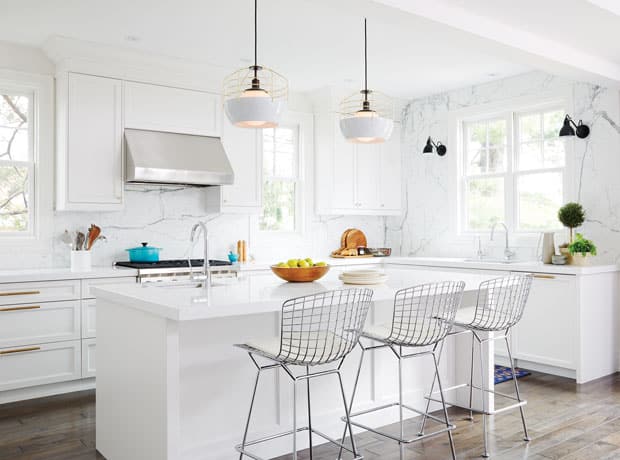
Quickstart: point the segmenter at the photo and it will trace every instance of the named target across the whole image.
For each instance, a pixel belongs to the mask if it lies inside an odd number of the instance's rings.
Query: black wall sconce
[[[438,155],[442,156],[446,155],[447,151],[447,147],[440,142],[436,142],[436,144],[429,135],[426,144],[423,150],[423,154],[426,154],[433,153],[434,148],[435,149]]]
[[[563,125],[559,132],[559,137],[572,136],[576,136],[581,139],[588,137],[591,129],[580,120],[577,125],[567,113],[564,120]]]

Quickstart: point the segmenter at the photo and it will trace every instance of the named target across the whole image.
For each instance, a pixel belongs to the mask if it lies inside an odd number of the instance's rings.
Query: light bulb
[[[360,110],[356,112],[355,112],[354,116],[360,118],[367,118],[376,117],[377,115],[376,111],[372,110]]]
[[[242,93],[240,97],[243,98],[261,98],[270,97],[269,93],[266,90],[262,89],[254,89],[248,88],[250,89],[247,89]]]

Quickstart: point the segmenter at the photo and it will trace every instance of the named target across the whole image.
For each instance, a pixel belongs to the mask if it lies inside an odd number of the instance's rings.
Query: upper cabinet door
[[[262,205],[261,197],[262,159],[262,129],[246,129],[233,126],[225,116],[223,116],[222,129],[222,141],[234,173],[234,184],[222,186],[222,204],[223,210],[231,212],[239,211],[246,212],[259,212]]]
[[[328,173],[317,168],[315,173],[319,178],[324,176],[332,179],[332,187],[333,193],[326,198],[331,202],[332,209],[349,210],[356,209],[355,192],[356,175],[355,170],[355,145],[346,141],[339,131],[339,126],[336,120],[334,133],[332,170]]]
[[[365,210],[376,210],[380,208],[381,174],[380,176],[381,160],[383,153],[382,145],[376,144],[356,144],[356,153],[356,207]]]
[[[381,158],[381,193],[380,208],[389,211],[401,211],[402,205],[402,192],[401,188],[402,176],[402,163],[400,143],[400,126],[395,126],[391,137],[386,143],[382,145]]]
[[[220,136],[220,95],[199,91],[132,82],[125,82],[125,127],[130,128],[212,136]]]
[[[70,73],[65,78],[59,79],[59,90],[58,111],[58,187],[57,208],[67,210],[112,210],[119,209],[123,202],[122,110],[122,84],[121,80]]]

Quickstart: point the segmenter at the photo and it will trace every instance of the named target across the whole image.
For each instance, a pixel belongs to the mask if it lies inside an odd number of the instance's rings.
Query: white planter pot
[[[595,257],[590,254],[592,253],[587,253],[584,255],[581,253],[576,253],[572,255],[572,264],[578,266],[587,266],[591,265],[591,261]]]

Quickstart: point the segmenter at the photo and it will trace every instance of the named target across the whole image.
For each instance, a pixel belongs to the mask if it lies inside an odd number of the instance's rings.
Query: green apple
[[[298,265],[298,260],[296,259],[291,259],[287,261],[287,265],[291,268],[296,268]]]
[[[309,266],[313,266],[314,264],[313,260],[310,258],[306,258],[305,260],[308,264]]]
[[[318,262],[313,265],[320,267],[323,267],[327,265],[325,262]]]
[[[310,267],[310,264],[305,260],[300,260],[298,264],[298,267],[301,268],[306,268]]]
[[[281,262],[277,264],[277,267],[282,268],[289,268],[289,265],[288,264],[284,262]]]

